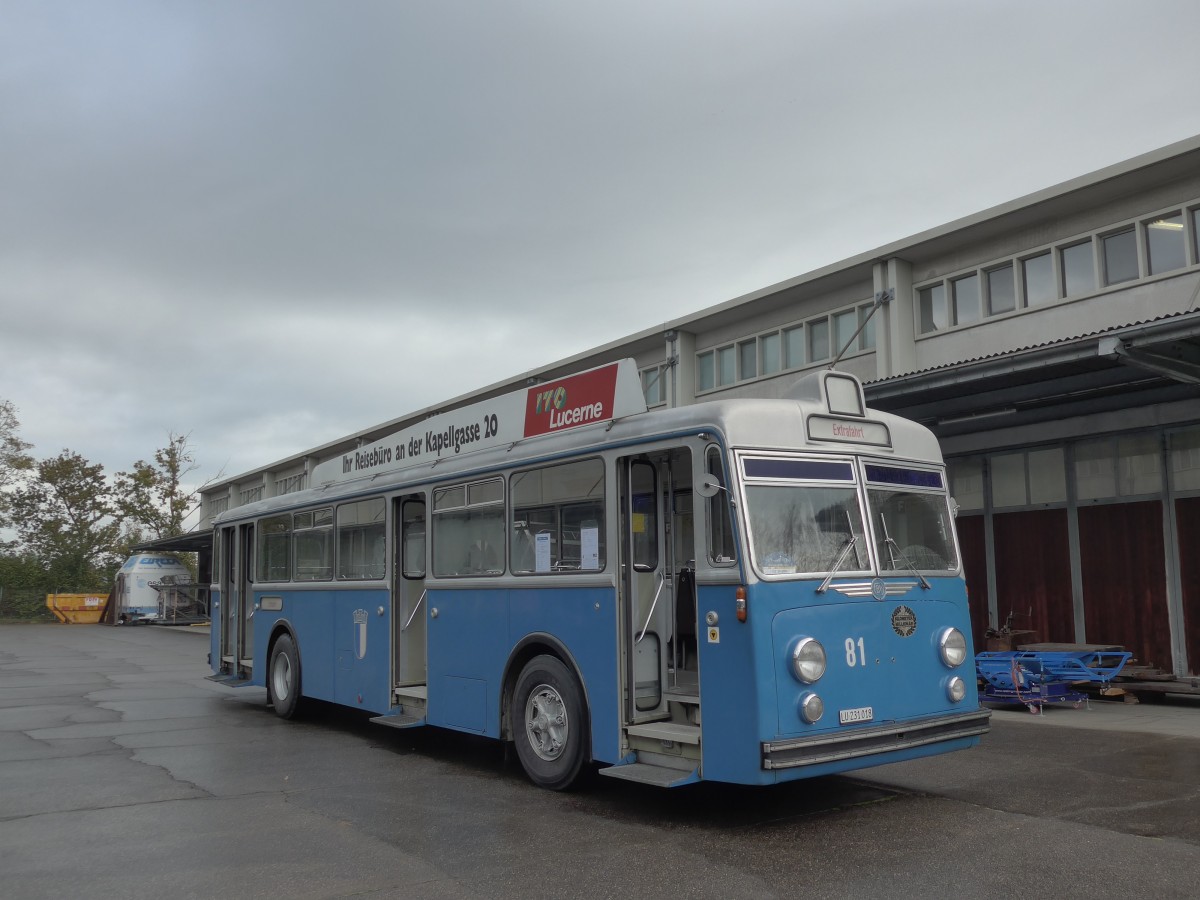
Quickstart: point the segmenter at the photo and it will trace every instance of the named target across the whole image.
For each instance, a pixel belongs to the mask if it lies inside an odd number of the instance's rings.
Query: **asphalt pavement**
[[[1069,898],[1194,897],[1200,853],[1200,705],[1180,697],[1160,704],[1093,701],[1084,709],[1050,705],[1037,716],[1020,707],[994,709],[994,730],[974,750],[765,789],[709,784],[667,791],[600,778],[584,790],[560,795],[534,788],[495,742],[433,728],[406,732],[372,726],[360,712],[321,705],[298,723],[275,717],[261,688],[232,689],[206,680],[207,628],[0,625],[0,898],[330,897],[472,898],[749,897],[1047,896]]]

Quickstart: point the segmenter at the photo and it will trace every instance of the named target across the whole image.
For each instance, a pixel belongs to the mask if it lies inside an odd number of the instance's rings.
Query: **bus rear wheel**
[[[564,790],[572,786],[580,774],[585,758],[588,731],[582,691],[576,678],[562,662],[554,657],[544,655],[536,657],[526,664],[516,683],[512,698],[513,730],[517,753],[524,770],[535,784],[551,790]]]
[[[290,635],[282,634],[274,643],[269,659],[267,683],[268,699],[275,711],[281,718],[292,719],[300,709],[301,670],[299,656],[294,642]]]

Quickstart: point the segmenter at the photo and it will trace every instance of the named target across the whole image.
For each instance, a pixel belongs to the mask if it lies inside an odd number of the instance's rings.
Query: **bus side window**
[[[632,542],[631,553],[634,571],[651,572],[657,569],[659,560],[657,503],[657,475],[655,467],[650,463],[638,460],[632,463],[630,470],[631,494],[631,524]]]
[[[602,459],[590,458],[513,473],[511,480],[512,515],[510,525],[511,569],[515,574],[538,575],[603,570],[606,565],[604,491],[605,468]]]
[[[337,506],[336,518],[338,551],[337,558],[337,579],[342,580],[382,579],[386,574],[385,519],[386,504],[381,497]]]
[[[423,500],[406,500],[403,504],[402,512],[403,546],[402,554],[403,576],[409,579],[419,580],[425,577],[426,526],[425,521],[425,504]]]
[[[449,577],[465,575],[502,575],[505,542],[504,527],[504,483],[497,478],[434,490],[432,525],[433,550],[432,557],[433,574],[437,577]]]
[[[736,546],[731,516],[731,503],[719,446],[710,446],[706,453],[706,471],[717,479],[723,489],[707,500],[708,542],[707,540],[709,561],[714,565],[725,566],[736,564]]]

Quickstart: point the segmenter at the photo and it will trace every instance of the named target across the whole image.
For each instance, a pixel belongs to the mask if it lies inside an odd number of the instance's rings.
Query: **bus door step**
[[[230,687],[240,687],[250,685],[252,678],[248,675],[213,674],[205,677],[204,679]]]
[[[369,720],[370,722],[396,728],[410,728],[426,725],[426,719],[424,715],[415,715],[408,713],[401,712],[387,715],[374,717]]]
[[[674,743],[699,745],[701,736],[701,730],[699,726],[672,722],[651,722],[642,724],[628,726],[626,730],[631,735],[651,738]]]
[[[700,781],[695,770],[686,770],[638,762],[599,769],[600,775],[666,788],[676,787]]]

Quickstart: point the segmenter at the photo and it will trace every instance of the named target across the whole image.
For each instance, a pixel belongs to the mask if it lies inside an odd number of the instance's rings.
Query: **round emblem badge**
[[[893,629],[899,636],[904,637],[910,636],[915,632],[917,624],[917,620],[914,612],[908,607],[903,605],[896,608],[893,612],[891,618],[891,622]]]
[[[886,584],[881,578],[877,578],[872,581],[871,588],[871,594],[874,599],[878,601],[884,600],[887,592]]]

